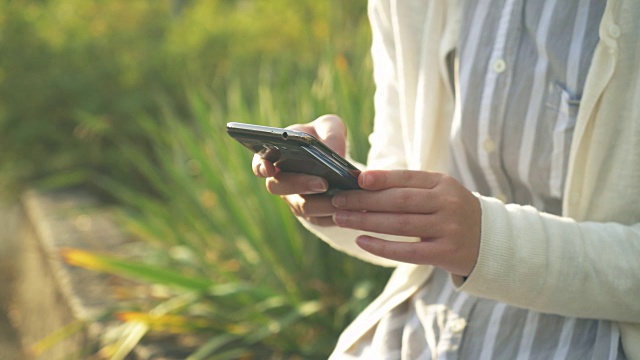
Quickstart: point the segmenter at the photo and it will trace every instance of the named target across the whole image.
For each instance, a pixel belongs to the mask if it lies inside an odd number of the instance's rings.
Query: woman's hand
[[[409,263],[434,265],[461,276],[468,276],[475,266],[479,252],[481,229],[481,209],[479,200],[456,180],[446,175],[421,171],[396,170],[392,171],[372,170],[360,173],[359,184],[364,190],[344,191],[334,196],[332,203],[338,210],[334,216],[334,221],[337,226],[386,234],[416,237],[420,238],[421,242],[394,242],[368,236],[361,236],[356,240],[359,246],[370,253],[390,259]]]
[[[333,197],[323,194],[329,188],[326,180],[317,176],[279,171],[272,162],[255,155],[252,162],[253,171],[255,175],[266,179],[266,187],[270,193],[281,196],[288,204],[295,215],[304,218],[314,224],[324,226],[335,226],[332,217],[337,212],[331,201]],[[343,122],[337,115],[325,115],[310,123],[302,125],[294,125],[287,128],[309,133],[323,142],[341,156],[345,156],[347,131]]]

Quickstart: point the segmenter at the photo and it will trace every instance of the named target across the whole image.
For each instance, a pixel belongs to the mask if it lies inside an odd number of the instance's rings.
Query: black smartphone
[[[272,162],[282,171],[315,175],[325,178],[329,185],[329,191],[359,189],[357,178],[360,170],[313,136],[304,132],[287,129],[234,122],[229,122],[227,126],[227,133],[246,147],[263,158]]]

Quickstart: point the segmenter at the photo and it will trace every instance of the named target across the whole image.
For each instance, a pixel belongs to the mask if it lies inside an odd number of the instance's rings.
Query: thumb
[[[342,119],[336,115],[323,115],[311,123],[315,129],[316,134],[319,140],[320,140],[341,156],[345,157],[346,151],[347,129]]]

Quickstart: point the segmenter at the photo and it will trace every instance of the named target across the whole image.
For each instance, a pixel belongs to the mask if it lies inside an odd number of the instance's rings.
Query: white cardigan
[[[614,320],[619,324],[625,354],[631,359],[640,359],[640,0],[609,0],[600,25],[600,42],[596,48],[585,86],[571,149],[563,207],[563,218],[542,213],[531,207],[502,203],[496,199],[480,197],[482,208],[482,230],[480,252],[476,267],[466,281],[453,275],[452,280],[459,290],[475,295],[538,311],[566,316]],[[409,169],[447,172],[449,164],[448,144],[452,120],[457,113],[445,58],[456,45],[459,31],[459,5],[457,1],[391,0],[371,0],[369,10],[373,31],[373,47],[376,115],[368,163],[368,168]],[[430,276],[433,267],[394,263],[364,252],[353,241],[361,232],[337,228],[322,228],[303,222],[313,232],[339,250],[373,263],[397,267],[382,294],[344,331],[337,344],[336,352],[344,352],[377,323],[383,315],[412,295]]]

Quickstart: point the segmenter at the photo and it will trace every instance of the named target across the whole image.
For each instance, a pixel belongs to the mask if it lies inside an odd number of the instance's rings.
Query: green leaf
[[[174,269],[168,269],[157,266],[141,263],[137,261],[121,259],[116,257],[88,252],[83,250],[69,248],[62,251],[63,256],[66,262],[72,265],[86,268],[91,270],[104,272],[132,279],[139,280],[151,283],[156,283],[178,288],[200,292],[205,292],[209,290],[214,283],[206,278],[186,275]]]

